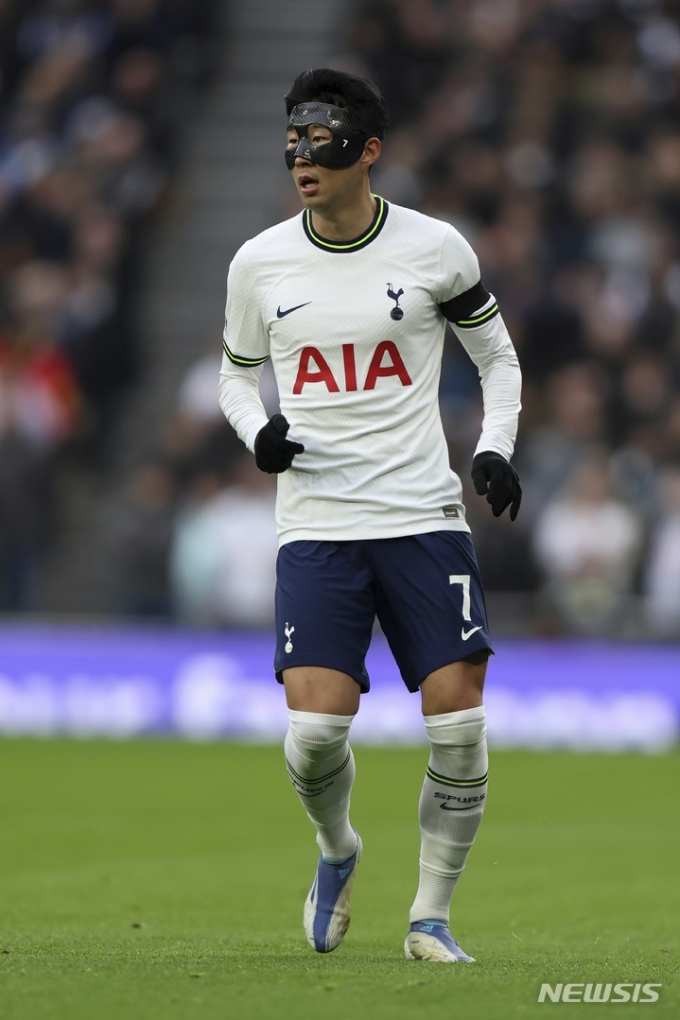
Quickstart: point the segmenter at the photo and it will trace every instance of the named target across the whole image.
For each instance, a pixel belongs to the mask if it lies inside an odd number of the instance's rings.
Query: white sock
[[[487,752],[485,710],[481,707],[424,718],[431,750],[428,767],[419,803],[419,817],[421,832],[420,879],[417,894],[410,912],[410,921],[437,919],[448,923],[450,901],[457,881],[463,869],[482,817],[487,791],[488,756]]]
[[[330,715],[289,710],[289,727],[284,744],[285,758],[289,776],[311,821],[317,829],[317,842],[325,859],[331,861],[342,861],[353,854],[357,845],[357,837],[349,822],[350,795],[355,774],[354,756],[348,742],[348,737],[353,716]]]

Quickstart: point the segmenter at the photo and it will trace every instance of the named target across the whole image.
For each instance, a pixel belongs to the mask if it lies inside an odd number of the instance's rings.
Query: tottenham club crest
[[[390,313],[391,319],[398,321],[402,319],[404,315],[404,311],[399,305],[399,299],[404,293],[403,288],[396,292],[395,292],[391,283],[387,283],[387,295],[391,300],[395,301],[395,307],[391,309]]]
[[[286,644],[284,648],[285,653],[291,653],[293,650],[293,645],[291,640],[291,636],[295,629],[294,626],[290,626],[286,621],[284,632],[287,639]]]

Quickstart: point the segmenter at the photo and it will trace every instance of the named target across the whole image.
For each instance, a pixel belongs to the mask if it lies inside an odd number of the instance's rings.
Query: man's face
[[[295,164],[291,171],[299,194],[305,207],[321,209],[343,195],[361,179],[361,162],[339,170],[333,170],[316,165],[301,157],[296,157]],[[312,145],[320,146],[330,143],[334,136],[327,126],[311,124],[306,128],[305,137]],[[289,128],[287,132],[287,147],[291,152],[296,149],[300,140],[300,136],[295,128]]]

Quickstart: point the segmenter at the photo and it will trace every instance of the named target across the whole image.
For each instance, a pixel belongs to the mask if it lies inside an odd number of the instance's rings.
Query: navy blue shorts
[[[351,675],[366,693],[370,685],[365,663],[376,616],[386,637],[407,688],[414,693],[430,672],[481,650],[491,650],[482,585],[470,534],[458,531],[441,531],[406,537],[355,541],[294,541],[280,548],[277,561],[276,615],[277,644],[274,667],[280,683],[283,669],[299,666],[318,666],[336,669]]]

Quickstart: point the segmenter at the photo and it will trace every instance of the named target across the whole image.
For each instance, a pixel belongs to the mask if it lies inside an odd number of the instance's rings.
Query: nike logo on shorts
[[[461,637],[463,641],[467,641],[474,633],[481,629],[481,625],[472,628],[472,629],[466,632],[463,626],[461,630]]]
[[[298,309],[304,307],[313,302],[309,301],[311,302],[306,302],[297,306],[292,307],[283,311],[280,308],[280,304],[277,310],[277,316],[279,319],[284,317],[288,315]]]

